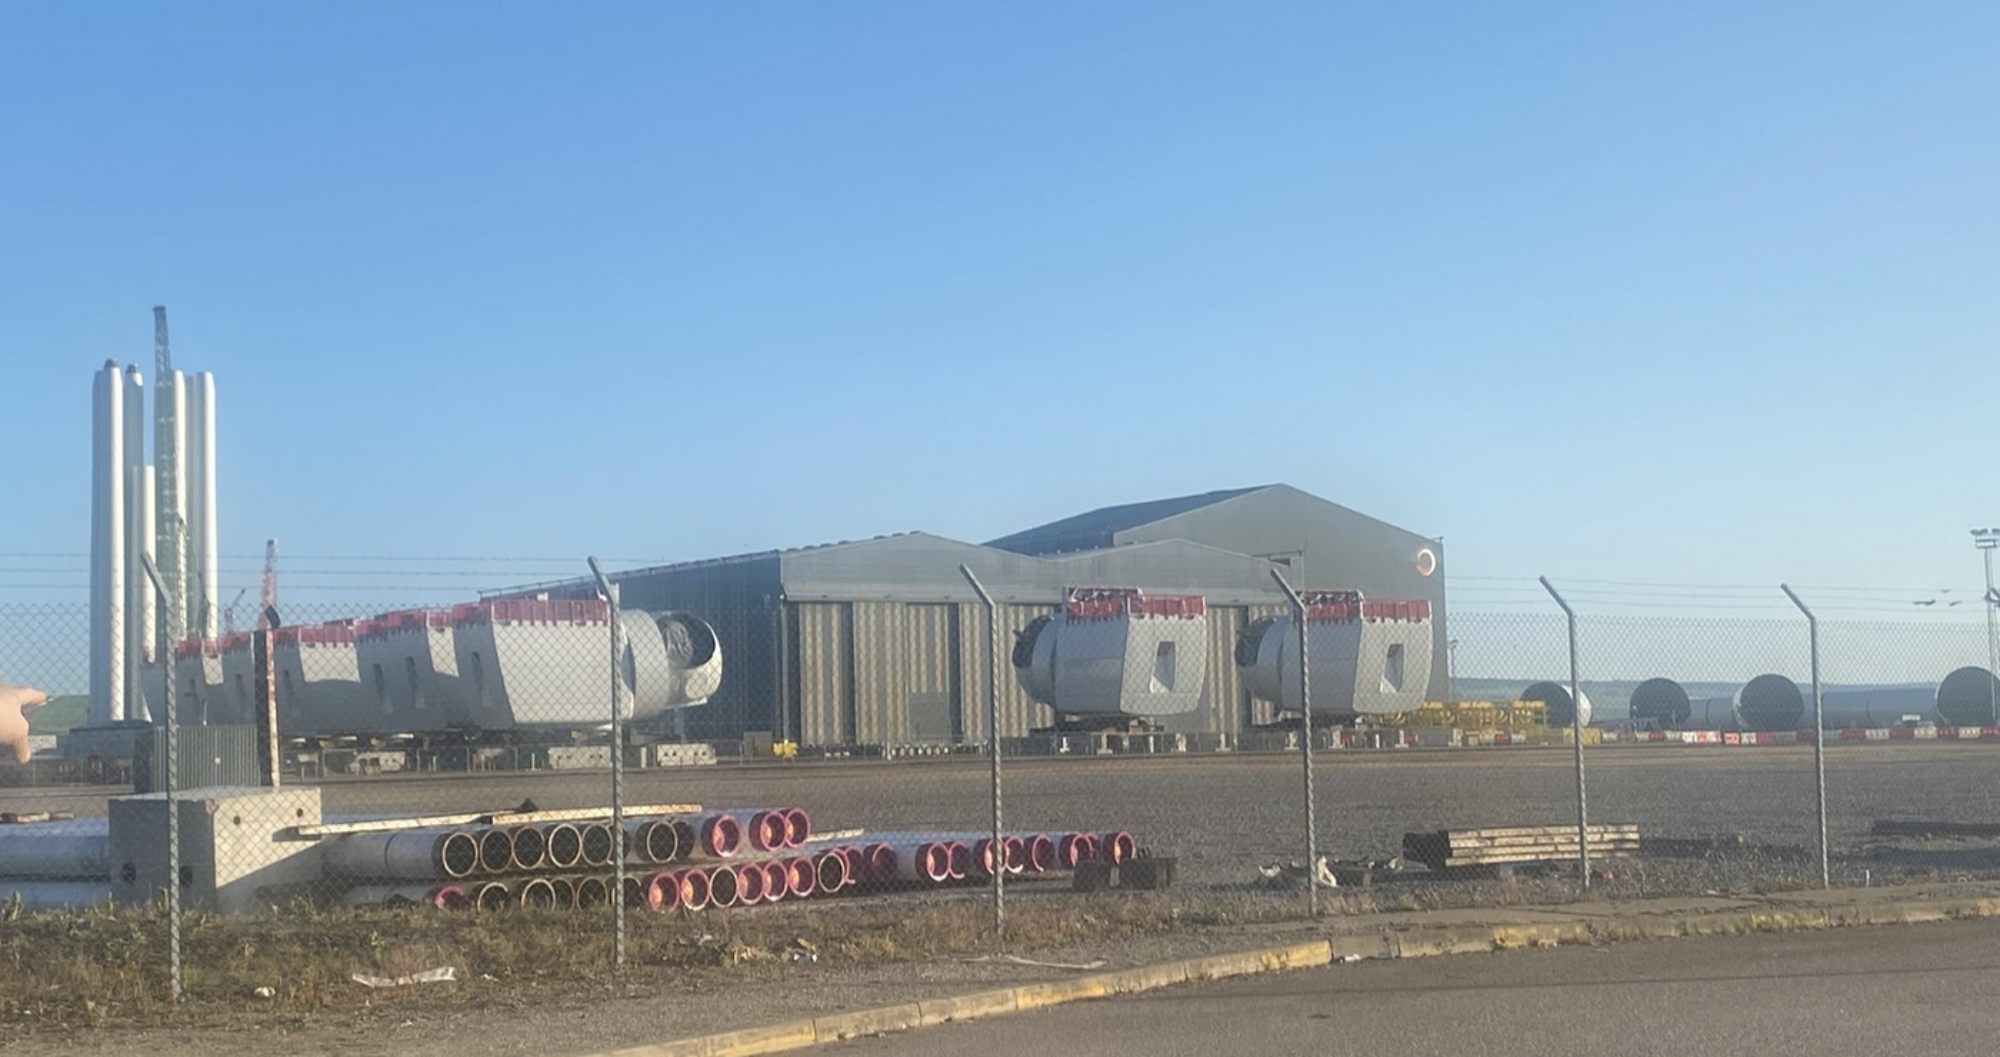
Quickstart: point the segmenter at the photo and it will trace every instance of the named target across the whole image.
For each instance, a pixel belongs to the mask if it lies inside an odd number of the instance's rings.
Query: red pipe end
[[[440,909],[456,910],[466,908],[469,904],[468,895],[462,887],[454,885],[443,885],[429,892],[429,899],[432,905]]]
[[[963,880],[971,874],[974,868],[973,848],[963,842],[953,841],[946,845],[949,880]]]
[[[748,829],[749,840],[753,849],[760,851],[770,851],[784,848],[788,826],[783,813],[776,811],[760,811],[750,817]]]
[[[710,855],[719,858],[733,857],[741,848],[743,834],[741,825],[732,817],[725,815],[716,815],[705,820],[702,827],[702,845]]]
[[[923,844],[916,852],[925,878],[934,884],[940,884],[950,879],[950,864],[951,854],[948,846],[940,843]]]
[[[1028,853],[1027,844],[1020,837],[1006,836],[1003,841],[1005,870],[1010,874],[1021,874],[1028,868]]]
[[[1055,868],[1058,860],[1056,843],[1048,834],[1033,834],[1026,839],[1027,867],[1032,872],[1046,872]]]
[[[812,830],[809,815],[801,808],[788,808],[784,813],[787,830],[787,845],[793,847],[803,846],[811,838]]]
[[[789,898],[801,899],[808,898],[815,894],[819,887],[817,867],[812,859],[804,857],[796,857],[785,861],[784,866],[788,878],[787,893]]]
[[[789,876],[784,861],[772,860],[761,865],[765,876],[765,888],[764,901],[770,903],[780,902],[787,897],[789,888]]]
[[[657,911],[670,911],[676,909],[680,902],[680,877],[672,872],[660,872],[652,875],[646,879],[647,904],[650,909]]]
[[[1115,831],[1102,834],[1098,838],[1101,857],[1107,862],[1114,864],[1121,864],[1136,858],[1136,842],[1131,833],[1123,831]]]
[[[710,881],[707,871],[697,867],[688,869],[679,875],[679,905],[689,911],[699,911],[708,907],[710,900]]]
[[[768,876],[760,864],[742,864],[735,869],[736,885],[735,902],[741,905],[748,906],[764,901],[768,886]]]
[[[898,867],[897,855],[894,849],[886,845],[878,844],[868,849],[865,857],[862,878],[870,883],[886,883],[895,877]]]

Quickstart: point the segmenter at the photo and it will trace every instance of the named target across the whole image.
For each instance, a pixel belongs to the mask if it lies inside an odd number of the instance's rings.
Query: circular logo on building
[[[1429,548],[1420,548],[1414,554],[1413,561],[1419,575],[1426,577],[1433,575],[1437,568],[1438,560],[1434,551]]]

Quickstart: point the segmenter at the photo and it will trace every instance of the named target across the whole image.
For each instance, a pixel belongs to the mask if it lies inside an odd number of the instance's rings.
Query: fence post
[[[182,635],[183,615],[151,557],[142,553],[141,560],[145,574],[153,588],[161,617],[156,630],[156,653],[160,659],[164,680],[162,707],[164,761],[160,761],[167,821],[167,896],[169,979],[171,999],[178,1004],[183,995],[183,977],[181,939],[180,830],[177,799],[178,769],[176,728],[177,724],[174,649]]]
[[[987,703],[988,751],[990,768],[991,834],[994,862],[992,871],[992,907],[995,935],[1005,935],[1004,879],[1006,872],[1003,828],[1001,752],[998,725],[998,658],[1000,646],[996,603],[967,564],[960,564],[959,570],[978,596],[987,614],[989,638],[987,653]]]
[[[619,587],[608,580],[593,555],[587,561],[599,591],[607,603],[610,649],[611,699],[611,801],[614,873],[611,900],[614,910],[614,966],[623,968],[626,958],[626,915],[625,911],[626,853],[626,837],[623,808],[624,750],[622,647],[619,607]]]
[[[1824,757],[1824,705],[1821,682],[1819,630],[1816,616],[1795,592],[1786,584],[1781,583],[1780,588],[1808,620],[1810,661],[1814,724],[1813,736],[1820,871],[1823,888],[1830,888],[1830,860],[1828,814]]]
[[[1296,627],[1301,680],[1300,703],[1300,723],[1306,854],[1306,888],[1309,915],[1316,918],[1319,911],[1318,890],[1319,880],[1315,782],[1312,749],[1312,733],[1307,609],[1303,600],[1277,568],[1269,570],[1273,579],[1290,602]],[[1282,665],[1280,671],[1280,695],[1282,699]]]
[[[1580,687],[1577,617],[1573,609],[1545,576],[1538,580],[1566,615],[1570,674],[1569,689],[1571,701],[1574,765],[1577,793],[1579,873],[1582,887],[1587,890],[1592,886],[1588,820],[1586,778],[1583,745],[1582,697]]]

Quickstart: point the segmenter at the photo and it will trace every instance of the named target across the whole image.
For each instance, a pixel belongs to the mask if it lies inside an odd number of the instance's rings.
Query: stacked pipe
[[[685,817],[646,817],[626,821],[625,842],[628,872],[622,891],[607,874],[618,842],[606,821],[556,822],[531,825],[433,828],[342,835],[326,841],[327,871],[358,883],[343,899],[351,905],[396,905],[493,910],[510,907],[588,910],[621,899],[630,907],[661,911],[723,909],[858,893],[933,889],[985,881],[998,869],[1019,877],[1068,871],[1087,861],[1125,862],[1137,856],[1136,840],[1126,831],[1012,832],[995,842],[991,833],[918,831],[874,833],[864,840],[814,843],[808,814],[799,808],[711,810]]]
[[[615,896],[636,907],[704,906],[718,898],[710,876],[719,869],[731,869],[719,897],[725,904],[746,893],[759,903],[813,893],[821,866],[795,851],[811,837],[811,822],[804,809],[788,808],[714,810],[687,817],[642,817],[627,820],[624,842],[628,881],[620,892],[608,875],[620,842],[610,822],[604,820],[510,825],[430,827],[344,834],[328,838],[322,847],[326,874],[355,883],[342,899],[349,905],[428,905],[440,907],[582,909],[605,905]],[[742,871],[725,864],[744,855],[746,848],[764,856],[794,852],[784,860],[745,861]],[[654,868],[697,861],[717,863],[680,871]],[[754,880],[741,876],[747,869],[760,872]]]

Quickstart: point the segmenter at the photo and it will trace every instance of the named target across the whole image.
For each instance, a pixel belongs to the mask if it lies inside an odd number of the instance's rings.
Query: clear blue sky
[[[1281,480],[1446,541],[1464,602],[1515,602],[1486,576],[1733,583],[1976,587],[1968,527],[2000,522],[1992,434],[2000,280],[2000,4],[1978,3],[1155,3],[398,4],[12,4],[0,9],[0,350],[6,377],[4,553],[78,555],[87,552],[90,372],[108,356],[150,364],[150,305],[169,305],[180,363],[218,374],[225,553],[252,555],[268,535],[306,556],[694,557],[915,529],[980,540],[1104,503]],[[0,598],[63,595],[84,559],[5,557]]]

